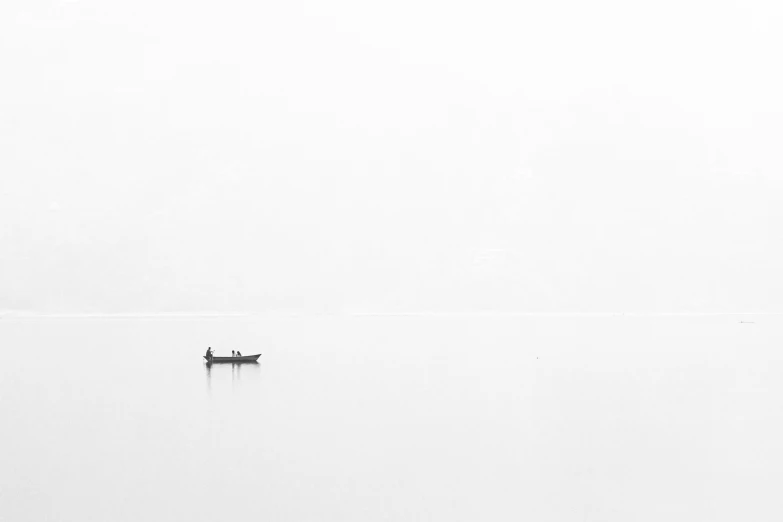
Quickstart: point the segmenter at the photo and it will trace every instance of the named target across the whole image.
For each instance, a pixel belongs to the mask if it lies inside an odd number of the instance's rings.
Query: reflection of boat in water
[[[204,357],[208,364],[211,363],[248,363],[257,362],[257,360],[261,354],[254,355],[241,356],[223,357],[218,357],[214,356],[210,359],[205,356]]]

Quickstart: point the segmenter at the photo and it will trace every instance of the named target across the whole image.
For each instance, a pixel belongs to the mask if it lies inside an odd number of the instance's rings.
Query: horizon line
[[[719,312],[524,312],[490,311],[455,312],[421,311],[401,311],[397,312],[383,311],[355,312],[323,312],[301,311],[257,312],[166,312],[142,313],[43,313],[20,311],[1,311],[0,318],[42,318],[110,318],[122,319],[189,318],[228,318],[278,316],[292,317],[309,316],[380,317],[467,317],[471,316],[482,317],[498,316],[504,317],[663,317],[692,316],[696,317],[721,316],[768,316],[783,315],[780,311],[755,312],[751,311]]]

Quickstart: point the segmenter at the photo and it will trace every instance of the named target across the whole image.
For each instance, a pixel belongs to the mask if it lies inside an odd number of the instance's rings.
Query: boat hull
[[[212,356],[211,362],[205,355],[204,358],[208,363],[246,363],[257,362],[257,360],[261,354],[252,355],[235,357],[220,357]]]

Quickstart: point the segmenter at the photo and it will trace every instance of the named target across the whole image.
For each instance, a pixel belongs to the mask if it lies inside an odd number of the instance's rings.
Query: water
[[[778,316],[716,317],[413,317],[169,319],[0,319],[0,419],[0,520],[11,521],[251,521],[417,521],[534,520],[539,521],[780,520],[783,509],[778,499],[783,470],[783,357],[780,350],[783,320]],[[263,353],[259,365],[204,365],[201,357],[209,344],[222,356],[237,348],[245,354]]]

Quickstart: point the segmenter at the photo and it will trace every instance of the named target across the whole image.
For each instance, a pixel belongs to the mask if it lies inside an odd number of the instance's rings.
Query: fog
[[[385,5],[360,2],[189,2],[165,0],[131,2],[5,0],[0,9],[0,213],[0,310],[39,313],[132,313],[305,311],[321,313],[446,312],[771,312],[783,310],[783,250],[776,228],[783,222],[781,160],[783,73],[778,65],[783,9],[777,2],[480,2],[403,1]]]

